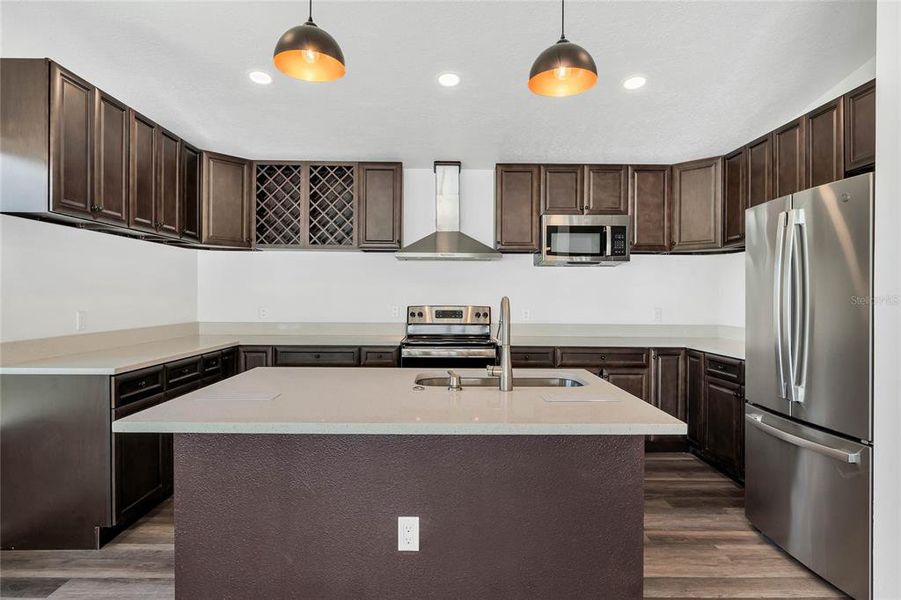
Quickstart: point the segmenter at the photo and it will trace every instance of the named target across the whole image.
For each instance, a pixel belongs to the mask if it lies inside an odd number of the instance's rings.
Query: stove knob
[[[423,317],[423,313],[421,311],[417,313],[417,316],[421,318]]]
[[[416,315],[415,311],[411,311],[410,313],[410,317],[416,317]]]
[[[481,314],[480,312],[476,312],[475,315],[476,319],[481,318]]]

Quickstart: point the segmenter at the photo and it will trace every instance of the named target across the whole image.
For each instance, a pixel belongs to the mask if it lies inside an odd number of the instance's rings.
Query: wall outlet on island
[[[419,517],[413,516],[398,516],[398,551],[408,551],[419,552]]]
[[[75,323],[76,331],[84,331],[86,328],[86,311],[82,310],[77,310],[75,317]]]

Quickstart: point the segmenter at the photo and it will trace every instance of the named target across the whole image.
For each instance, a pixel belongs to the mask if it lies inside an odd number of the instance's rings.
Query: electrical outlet
[[[659,307],[655,307],[653,310],[653,318],[654,322],[662,322],[663,320],[663,309]]]
[[[530,321],[531,319],[531,314],[530,309],[522,309],[521,312],[521,320],[524,321]]]
[[[86,311],[78,310],[75,316],[75,323],[76,331],[84,331],[86,328]]]
[[[258,318],[259,320],[263,320],[267,319],[269,315],[268,310],[267,308],[263,307],[259,307],[258,310]]]
[[[391,308],[391,314],[393,318],[399,318],[400,316],[400,307],[397,305],[392,305]]]
[[[398,519],[398,551],[406,551],[419,552],[419,517],[413,516],[400,516]]]

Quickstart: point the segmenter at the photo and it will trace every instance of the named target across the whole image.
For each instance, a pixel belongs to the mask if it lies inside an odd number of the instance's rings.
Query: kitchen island
[[[642,597],[643,507],[642,484],[644,435],[685,435],[685,424],[584,370],[516,370],[513,392],[468,385],[478,373],[461,370],[463,389],[454,392],[441,383],[444,372],[426,373],[408,369],[258,368],[114,422],[113,431],[175,433],[176,594],[180,598],[638,598]],[[419,552],[398,551],[399,516],[419,516]],[[575,387],[526,387],[529,378],[562,378]]]

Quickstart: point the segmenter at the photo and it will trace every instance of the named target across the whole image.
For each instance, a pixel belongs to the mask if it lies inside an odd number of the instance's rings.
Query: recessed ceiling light
[[[261,85],[269,85],[272,81],[272,77],[268,73],[261,71],[251,71],[249,75],[250,80],[255,83]]]
[[[644,86],[647,81],[645,77],[639,75],[635,75],[628,78],[623,82],[623,87],[628,90],[635,90],[640,88]]]
[[[441,86],[446,87],[453,87],[457,86],[461,82],[461,78],[457,73],[446,72],[442,73],[438,76],[438,82]]]

